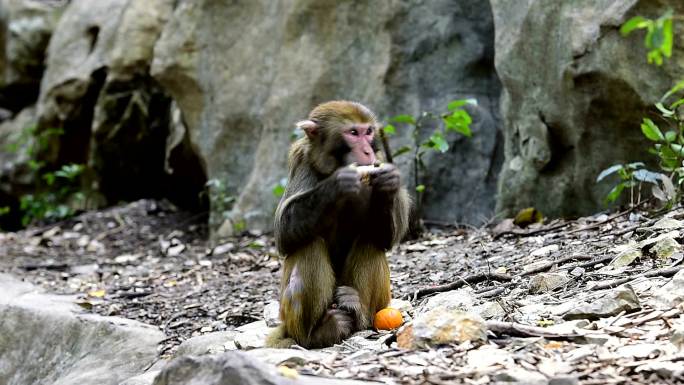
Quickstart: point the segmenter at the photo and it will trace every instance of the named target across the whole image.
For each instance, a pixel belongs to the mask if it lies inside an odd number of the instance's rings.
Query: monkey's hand
[[[333,175],[334,181],[337,191],[339,195],[344,197],[348,197],[356,195],[360,192],[361,186],[361,182],[360,177],[356,170],[350,167],[344,167],[337,170]]]
[[[401,185],[401,177],[398,168],[392,164],[386,163],[379,170],[371,174],[370,183],[374,192],[378,192],[389,195],[392,195],[398,191]]]
[[[357,330],[362,330],[368,328],[370,325],[370,320],[368,316],[367,311],[362,303],[357,290],[349,286],[338,286],[335,291],[335,301],[337,308],[343,310],[352,316],[354,320],[355,328]]]

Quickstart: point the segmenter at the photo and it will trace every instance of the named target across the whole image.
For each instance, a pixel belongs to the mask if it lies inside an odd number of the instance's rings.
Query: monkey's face
[[[353,123],[343,128],[342,133],[342,137],[349,148],[349,152],[345,156],[345,163],[350,164],[355,163],[359,165],[373,165],[376,161],[374,146],[374,142],[375,128],[373,124],[369,123]]]

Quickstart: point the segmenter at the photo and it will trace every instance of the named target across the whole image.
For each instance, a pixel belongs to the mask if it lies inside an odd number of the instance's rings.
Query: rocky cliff
[[[66,1],[0,0],[0,143],[12,143],[30,126],[39,132],[56,127],[62,131],[39,156],[47,164],[86,164],[85,184],[101,196],[96,205],[147,196],[167,197],[180,204],[199,208],[207,180],[221,181],[221,194],[213,194],[211,224],[228,232],[237,224],[268,231],[277,199],[272,190],[286,175],[286,154],[293,127],[316,103],[339,98],[363,101],[385,119],[397,114],[442,110],[451,99],[475,98],[479,105],[472,107],[474,138],[449,134],[450,151],[426,157],[427,170],[419,179],[427,186],[423,216],[431,220],[479,224],[495,216],[495,204],[503,215],[533,205],[548,215],[577,215],[599,210],[608,187],[593,183],[598,171],[616,162],[648,158],[638,124],[661,94],[682,74],[681,27],[674,58],[661,68],[647,65],[640,34],[622,38],[617,29],[631,15],[658,16],[669,7],[681,14],[684,10],[678,1],[603,0],[590,2],[408,0],[383,2],[342,2],[325,0],[269,1],[78,0]],[[15,207],[18,198],[30,189],[33,177],[25,153],[0,153],[0,201]],[[416,145],[409,131],[402,128],[391,146]],[[397,158],[408,182],[414,181],[409,158]],[[429,136],[434,127],[427,125],[417,139]]]

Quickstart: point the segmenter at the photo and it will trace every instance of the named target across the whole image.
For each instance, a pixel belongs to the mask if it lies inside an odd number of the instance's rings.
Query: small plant
[[[74,215],[76,210],[73,208],[86,199],[86,195],[80,190],[80,178],[85,166],[78,164],[63,165],[59,170],[52,172],[48,172],[42,173],[42,179],[47,187],[33,194],[26,194],[20,198],[19,208],[22,212],[22,217],[21,222],[24,227],[36,221],[43,220],[52,221],[61,220]]]
[[[414,186],[417,193],[417,208],[421,205],[422,194],[427,187],[419,182],[421,174],[426,168],[423,159],[424,155],[431,150],[443,154],[450,148],[445,136],[450,132],[456,132],[468,137],[472,136],[471,128],[472,118],[464,107],[468,104],[476,105],[478,103],[473,99],[466,100],[456,100],[449,103],[447,107],[448,112],[438,114],[431,112],[423,112],[417,119],[412,115],[405,114],[396,116],[390,119],[390,123],[383,128],[383,133],[388,136],[396,134],[395,124],[401,124],[408,125],[411,129],[411,133],[415,146],[404,146],[398,149],[390,155],[388,161],[405,154],[412,153],[412,165],[414,169]],[[440,123],[432,134],[424,140],[420,142],[419,135],[422,129],[428,121],[436,121]]]
[[[285,192],[287,184],[287,178],[281,178],[278,183],[273,187],[272,192],[275,197],[278,198],[282,197]]]
[[[54,128],[45,129],[38,132],[37,126],[30,126],[23,129],[18,138],[6,146],[6,150],[13,153],[22,153],[28,158],[27,165],[34,178],[33,192],[22,196],[19,201],[19,207],[22,225],[26,226],[37,221],[53,221],[65,219],[75,214],[77,206],[86,200],[86,195],[82,189],[80,178],[86,168],[81,164],[74,163],[62,165],[56,170],[48,171],[46,163],[38,158],[49,146],[50,141],[64,133],[62,129]],[[2,213],[7,215],[10,210],[8,206]]]
[[[641,188],[643,183],[649,183],[654,185],[656,189],[661,178],[662,174],[658,173],[652,172],[644,168],[645,164],[642,162],[634,162],[626,164],[617,164],[603,170],[598,176],[596,180],[597,183],[612,175],[618,175],[619,181],[604,198],[606,204],[615,202],[626,188],[630,193],[630,204],[633,206],[639,203],[641,195]],[[637,190],[635,197],[635,189]]]
[[[684,182],[684,126],[682,106],[684,102],[682,95],[684,88],[684,81],[680,81],[666,93],[655,106],[660,114],[660,126],[649,118],[643,118],[640,128],[644,137],[654,143],[648,151],[657,157],[660,172],[649,171],[642,162],[614,165],[602,171],[597,178],[597,183],[610,175],[617,174],[620,180],[606,196],[606,203],[615,202],[626,188],[630,191],[630,203],[634,206],[634,193],[636,187],[638,202],[643,183],[651,184],[653,196],[665,204],[665,208],[670,208],[681,199]],[[623,24],[620,31],[624,37],[636,29],[646,29],[645,44],[649,50],[647,57],[649,64],[662,65],[665,58],[671,58],[673,46],[673,22],[675,18],[671,9],[657,19],[653,20],[638,16],[632,18]]]
[[[620,33],[625,36],[638,29],[644,29],[647,31],[645,37],[644,46],[650,50],[647,55],[648,63],[652,63],[659,66],[663,64],[664,58],[670,58],[672,54],[673,44],[673,14],[672,10],[668,10],[667,12],[657,19],[653,20],[638,16],[632,18],[623,24],[620,29]]]

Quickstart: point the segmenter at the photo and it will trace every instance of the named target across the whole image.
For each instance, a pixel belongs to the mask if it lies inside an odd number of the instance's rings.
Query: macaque
[[[283,324],[268,337],[267,345],[274,347],[287,347],[295,343],[306,348],[320,348],[339,343],[353,333],[371,327],[376,312],[386,307],[391,299],[389,269],[385,252],[400,240],[407,230],[410,201],[406,190],[401,184],[400,172],[393,164],[381,164],[376,132],[380,128],[373,113],[361,103],[345,101],[332,101],[317,106],[306,119],[296,124],[306,135],[292,145],[289,155],[289,177],[286,190],[276,210],[275,233],[277,247],[284,259],[280,292],[280,317]]]

